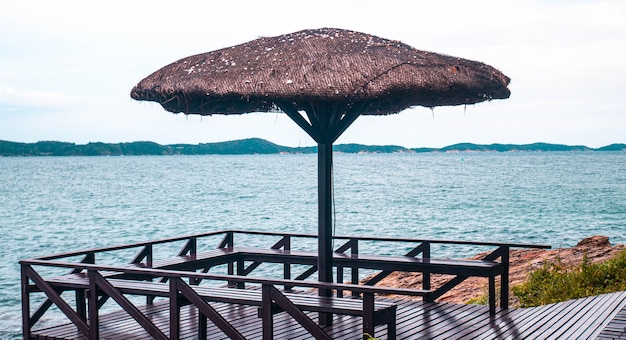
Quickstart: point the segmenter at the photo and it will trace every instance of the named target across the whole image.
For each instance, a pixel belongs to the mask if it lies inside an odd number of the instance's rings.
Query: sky
[[[626,0],[497,0],[489,1],[443,0],[433,1],[411,0],[349,0],[281,1],[277,0],[181,1],[142,0],[70,1],[0,0],[0,140],[27,142],[50,140],[78,143],[152,141],[162,144],[185,143],[195,144],[258,137],[286,146],[311,146],[316,143],[283,113],[256,113],[234,116],[188,116],[166,112],[158,104],[131,100],[129,93],[134,85],[157,69],[181,58],[243,43],[264,36],[274,36],[310,28],[333,27],[358,31],[400,41],[419,49],[480,61],[495,67],[511,78],[511,97],[464,107],[412,108],[395,115],[379,117],[361,116],[336,142],[413,147],[441,147],[461,142],[523,144],[541,142],[599,147],[614,143],[626,143],[626,19]]]

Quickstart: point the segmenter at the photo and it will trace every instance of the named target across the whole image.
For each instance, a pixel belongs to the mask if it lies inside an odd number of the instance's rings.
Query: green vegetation
[[[282,153],[301,154],[312,154],[317,152],[317,147],[291,147],[281,146],[259,138],[252,138],[240,140],[213,143],[160,145],[152,142],[110,143],[93,142],[83,145],[78,145],[73,143],[49,141],[44,141],[33,143],[19,143],[0,140],[0,156],[98,156],[163,155],[198,155],[221,154],[227,155],[248,154],[278,154]],[[378,153],[415,152],[400,146],[375,146],[356,144],[341,144],[334,146],[333,151],[341,153]]]
[[[602,263],[593,263],[585,256],[581,265],[569,269],[559,261],[546,263],[539,269],[532,272],[526,282],[511,289],[520,302],[520,307],[529,307],[549,304],[573,299],[626,290],[626,249],[614,258]]]
[[[478,296],[470,299],[467,302],[466,300],[466,304],[486,305],[488,304],[488,295],[486,294],[482,294]]]
[[[467,304],[488,305],[489,301],[488,300],[488,293],[486,290],[484,293],[476,297],[470,299],[465,303]],[[496,287],[496,293],[495,291],[496,297],[496,305],[500,305],[500,291],[501,291],[500,287]]]
[[[0,140],[0,156],[94,156],[147,155],[197,155],[220,154],[277,154],[281,153],[304,154],[316,153],[318,147],[291,147],[281,146],[259,138],[252,138],[240,140],[213,143],[161,145],[153,142],[143,141],[128,143],[109,143],[93,142],[82,145],[67,142],[47,141],[42,141],[34,143],[20,143]],[[339,144],[334,146],[333,151],[341,153],[413,153],[436,152],[504,152],[527,151],[626,151],[626,144],[614,144],[597,149],[593,149],[583,146],[571,146],[555,144],[537,143],[524,145],[502,144],[483,145],[467,143],[461,143],[442,148],[416,148],[410,149],[399,146],[389,145],[384,146],[355,144]]]

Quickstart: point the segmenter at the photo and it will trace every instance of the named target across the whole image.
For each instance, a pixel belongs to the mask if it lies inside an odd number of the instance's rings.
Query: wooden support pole
[[[318,277],[320,282],[333,282],[333,268],[332,229],[332,144],[325,144],[319,143],[318,146],[318,260]],[[320,325],[332,325],[332,314],[328,313],[320,313]],[[332,291],[325,289],[319,289],[319,296],[330,296]]]

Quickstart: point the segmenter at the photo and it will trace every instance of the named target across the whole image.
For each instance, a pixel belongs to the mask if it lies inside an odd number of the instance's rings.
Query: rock
[[[598,247],[604,247],[611,246],[609,239],[607,236],[593,236],[584,239],[577,243],[578,244],[574,247],[583,247],[587,248]]]
[[[599,263],[611,259],[619,252],[626,249],[624,245],[620,244],[613,246],[609,243],[609,238],[605,236],[594,236],[581,240],[574,248],[544,249],[515,249],[510,251],[510,262],[509,277],[510,286],[516,285],[525,281],[532,270],[539,268],[547,262],[560,261],[565,267],[573,267],[581,264],[585,256],[593,263]],[[443,302],[465,303],[469,300],[487,293],[487,278],[470,277],[456,287],[437,300]],[[421,273],[395,272],[377,284],[381,286],[405,288],[421,288],[422,280]],[[435,288],[443,284],[453,276],[447,275],[433,275],[431,277],[431,286]],[[509,305],[515,307],[520,304],[510,292],[509,299]],[[482,253],[470,258],[475,259],[484,257],[487,253]]]

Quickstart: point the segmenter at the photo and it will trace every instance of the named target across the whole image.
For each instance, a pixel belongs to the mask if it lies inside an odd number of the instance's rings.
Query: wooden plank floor
[[[598,338],[601,339],[626,339],[626,307],[624,307],[611,321],[608,326],[605,327]]]
[[[445,303],[425,303],[419,300],[392,299],[398,304],[397,325],[398,339],[596,339],[626,339],[626,292],[618,292],[539,307],[499,310],[495,316],[490,317],[487,306],[468,305]],[[101,317],[101,338],[114,339],[150,339],[149,335],[122,311],[116,311]],[[225,318],[229,320],[249,339],[261,339],[261,321],[257,316],[256,308],[214,303],[213,305]],[[360,317],[335,316],[334,325],[325,329],[336,339],[360,339],[362,326]],[[275,339],[308,339],[313,338],[293,320],[283,313],[275,316]],[[86,339],[71,325],[60,325],[35,331],[32,339]],[[158,303],[140,308],[168,335],[168,303]],[[181,339],[197,339],[196,326],[197,315],[195,310],[185,307],[181,312],[182,323]],[[208,339],[226,339],[225,335],[209,323],[208,332]],[[386,326],[378,326],[376,336],[386,340]],[[318,319],[313,312],[311,318]]]

